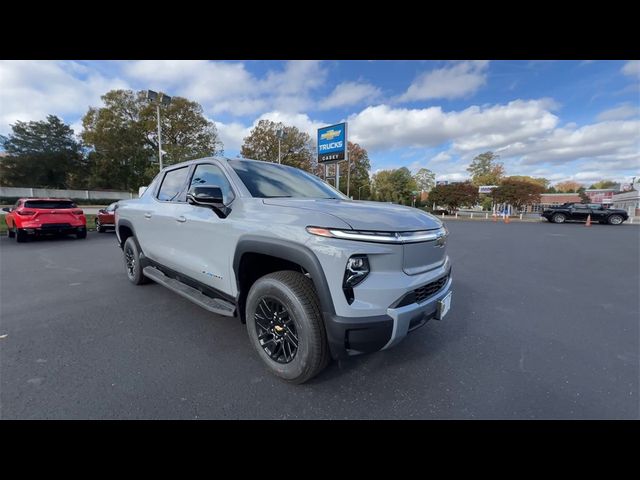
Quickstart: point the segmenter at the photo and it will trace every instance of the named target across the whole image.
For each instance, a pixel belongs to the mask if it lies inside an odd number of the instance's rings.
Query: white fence
[[[102,199],[119,200],[139,197],[136,194],[128,192],[106,191],[80,190],[72,190],[50,189],[22,187],[6,187],[0,186],[0,197],[66,197],[76,199]]]

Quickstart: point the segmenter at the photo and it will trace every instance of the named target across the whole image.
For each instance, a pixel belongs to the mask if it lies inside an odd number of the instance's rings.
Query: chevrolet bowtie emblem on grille
[[[341,134],[341,130],[330,130],[320,135],[321,140],[329,140],[329,141],[338,136]]]

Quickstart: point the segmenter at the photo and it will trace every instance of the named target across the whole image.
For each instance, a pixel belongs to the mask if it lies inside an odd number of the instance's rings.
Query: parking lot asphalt
[[[625,225],[617,227],[598,225],[471,222],[450,222],[449,254],[453,264],[453,307],[443,322],[431,321],[391,350],[332,363],[323,373],[303,386],[290,385],[269,374],[251,347],[244,327],[237,319],[216,317],[159,285],[132,286],[127,280],[115,235],[90,233],[87,240],[64,238],[18,244],[4,236],[0,241],[0,415],[4,419],[297,419],[640,419],[639,403],[640,227]]]

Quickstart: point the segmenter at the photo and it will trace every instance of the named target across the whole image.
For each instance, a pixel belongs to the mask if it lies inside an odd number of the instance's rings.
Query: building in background
[[[546,208],[547,208],[573,202],[580,203],[581,199],[578,193],[549,193],[540,195],[540,203],[532,205],[527,205],[523,212],[530,213],[541,213]]]
[[[640,191],[634,189],[629,191],[617,193],[612,196],[612,208],[617,208],[626,210],[630,216],[640,216]]]
[[[613,202],[612,198],[616,194],[620,192],[620,184],[612,188],[602,189],[588,189],[584,192],[589,198],[591,203],[597,203],[605,205],[611,205]]]

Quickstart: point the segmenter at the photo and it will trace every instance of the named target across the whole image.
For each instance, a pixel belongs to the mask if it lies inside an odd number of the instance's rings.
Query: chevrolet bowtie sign
[[[318,136],[317,140],[318,148],[318,163],[342,161],[346,159],[347,139],[347,123],[342,123],[318,129]]]

